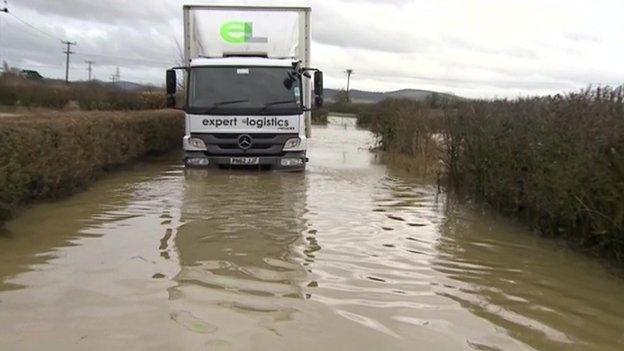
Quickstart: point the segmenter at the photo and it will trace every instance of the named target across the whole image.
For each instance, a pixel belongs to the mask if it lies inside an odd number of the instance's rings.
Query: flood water
[[[373,136],[345,122],[315,129],[308,171],[304,174],[210,171],[185,172],[178,152],[108,176],[83,193],[63,201],[31,207],[0,232],[0,350],[477,350],[624,350],[624,281],[596,262],[503,219],[452,203],[431,184],[404,175],[378,162],[368,150]]]

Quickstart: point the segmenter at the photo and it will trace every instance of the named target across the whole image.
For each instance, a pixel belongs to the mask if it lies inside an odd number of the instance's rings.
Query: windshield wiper
[[[213,111],[215,108],[226,105],[240,103],[247,102],[250,100],[246,99],[238,99],[240,100],[235,100],[223,101],[216,103],[211,106],[207,108],[205,113],[209,113]]]
[[[294,100],[284,100],[282,101],[278,101],[272,102],[265,104],[261,110],[258,112],[261,113],[265,111],[270,107],[272,106],[290,103],[296,103],[296,101]]]

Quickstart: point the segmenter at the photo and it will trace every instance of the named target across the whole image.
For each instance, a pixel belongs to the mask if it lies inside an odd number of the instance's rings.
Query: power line
[[[39,33],[55,40],[64,41],[64,39],[57,37],[53,35],[48,32],[38,28],[35,26],[23,20],[7,10],[6,13],[20,22],[26,26],[38,32]]]
[[[85,62],[89,60],[86,59],[91,58],[98,57],[111,59],[119,61],[130,61],[138,62],[153,63],[165,65],[169,65],[176,64],[171,61],[161,61],[145,59],[138,58],[134,58],[118,56],[106,55],[85,53],[73,51],[72,54],[75,56],[79,56],[85,58]],[[3,48],[9,48],[22,50],[23,49],[10,45],[4,45]],[[116,64],[112,63],[110,65],[114,66]]]
[[[47,31],[43,30],[13,14],[9,11],[5,0],[5,4],[4,8],[0,8],[0,13],[4,12],[14,18],[19,22],[33,31],[38,32],[36,33],[55,40],[58,40],[67,47],[62,51],[66,56],[65,79],[67,83],[69,81],[70,61],[70,55],[79,55],[85,57],[97,57],[141,63],[150,63],[164,65],[170,65],[174,63],[171,61],[163,61],[140,58],[123,57],[119,56],[108,55],[88,53],[79,53],[71,51],[71,47],[77,45],[77,43],[69,41],[51,34]],[[89,71],[90,81],[92,78],[92,66],[95,62],[89,64]],[[85,60],[88,64],[90,60]],[[118,74],[116,79],[119,80]]]
[[[66,69],[65,82],[68,83],[69,81],[69,71],[70,55],[75,53],[71,51],[71,46],[74,46],[78,44],[75,42],[65,41],[61,42],[67,46],[65,51],[63,51],[66,55]]]
[[[153,63],[169,65],[173,63],[172,61],[166,61],[153,60],[141,58],[136,58],[124,57],[108,55],[88,53],[74,53],[73,54],[89,57],[98,57],[114,59],[147,63]],[[40,34],[52,39],[61,41],[64,44],[66,44],[66,40],[62,38],[55,36],[44,30],[39,28],[24,20],[15,15],[9,11],[5,0],[5,6],[0,12],[5,12],[9,15],[14,18],[21,23],[26,26]]]
[[[77,52],[76,55],[86,57],[97,57],[113,59],[120,60],[140,62],[147,63],[154,63],[170,65],[173,62],[167,61],[163,61],[146,59],[142,58],[135,58],[118,56],[99,54]]]

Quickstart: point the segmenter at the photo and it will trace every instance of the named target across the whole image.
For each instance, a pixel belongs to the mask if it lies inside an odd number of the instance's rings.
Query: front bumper
[[[247,157],[259,158],[259,164],[242,166],[238,165],[232,165],[231,159],[240,157],[239,155],[231,156],[208,156],[203,152],[197,152],[187,151],[185,154],[185,166],[189,168],[210,168],[233,169],[265,169],[279,171],[301,171],[305,170],[308,160],[305,152],[297,152],[287,153],[282,156],[242,156]],[[301,162],[297,164],[292,160],[300,160]]]

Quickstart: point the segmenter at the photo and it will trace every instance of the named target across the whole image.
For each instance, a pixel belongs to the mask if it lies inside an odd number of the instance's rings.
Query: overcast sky
[[[510,97],[554,93],[579,89],[591,84],[618,85],[624,83],[624,0],[615,0],[312,0],[307,1],[240,1],[236,3],[272,4],[309,4],[313,10],[313,65],[326,72],[326,86],[341,89],[346,85],[345,68],[354,68],[352,87],[358,89],[384,91],[406,88],[428,89],[472,97]],[[176,41],[182,42],[182,5],[189,1],[171,0],[9,0],[11,14],[39,28],[43,33],[29,27],[10,15],[1,13],[0,58],[13,66],[36,69],[46,76],[64,77],[64,55],[58,37],[78,42],[72,59],[71,80],[87,79],[85,60],[96,60],[95,74],[98,79],[108,80],[118,65],[123,80],[162,85],[166,68],[177,63],[179,56]],[[227,3],[233,1],[209,1]]]

